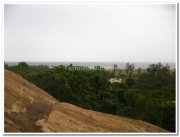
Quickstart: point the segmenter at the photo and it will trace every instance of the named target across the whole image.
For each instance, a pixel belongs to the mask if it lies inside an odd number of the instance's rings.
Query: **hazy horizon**
[[[71,64],[74,66],[84,66],[92,68],[96,66],[100,66],[104,68],[113,68],[114,64],[116,64],[118,68],[126,68],[126,63],[133,63],[135,66],[135,68],[139,68],[146,69],[150,65],[155,63],[159,63],[157,62],[25,62],[29,65],[36,66],[40,65],[44,65],[49,66],[49,67],[62,65],[67,66]],[[161,62],[161,63],[164,67],[167,63],[169,65],[170,69],[175,69],[176,67],[176,63],[174,62]],[[4,62],[10,66],[18,65],[19,62]]]
[[[4,19],[4,39],[5,37],[4,46],[4,58],[5,62],[17,62],[21,61],[32,62],[176,62],[176,4],[112,4],[105,4],[100,4],[24,4],[5,4]]]

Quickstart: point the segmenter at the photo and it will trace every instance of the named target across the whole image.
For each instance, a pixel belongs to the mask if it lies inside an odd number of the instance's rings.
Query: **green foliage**
[[[168,65],[164,66],[160,63],[150,65],[147,69],[147,73],[143,73],[140,68],[137,77],[133,77],[132,73],[134,68],[133,64],[127,64],[126,73],[127,71],[127,76],[123,75],[123,79],[126,81],[122,83],[109,83],[108,80],[113,76],[111,72],[103,70],[98,65],[95,71],[91,70],[83,71],[69,70],[64,67],[66,66],[59,66],[51,68],[47,66],[30,66],[24,62],[20,62],[17,66],[11,66],[5,65],[5,68],[9,69],[15,72],[21,74],[25,78],[38,86],[43,89],[56,98],[61,101],[65,101],[76,105],[83,108],[90,109],[107,113],[128,117],[136,119],[140,119],[162,127],[167,129],[171,131],[175,131],[175,71],[170,71]]]
[[[127,78],[126,83],[129,87],[132,87],[134,84],[134,80],[131,78]]]
[[[4,67],[5,69],[9,69],[9,67],[7,63],[4,63]]]
[[[17,65],[22,67],[24,68],[27,68],[28,66],[29,65],[25,62],[21,62]]]
[[[135,67],[135,65],[133,64],[126,63],[126,70],[127,76],[131,77],[134,69]]]

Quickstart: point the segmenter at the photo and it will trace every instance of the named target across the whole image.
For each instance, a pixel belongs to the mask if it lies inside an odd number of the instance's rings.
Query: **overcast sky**
[[[60,4],[52,5],[32,4],[26,5],[22,4],[18,5],[5,5],[4,18],[5,23],[4,32],[5,30],[4,37],[5,37],[4,46],[5,61],[78,61],[85,61],[122,62],[159,62],[157,61],[166,62],[175,62],[176,36],[176,5],[172,4]]]

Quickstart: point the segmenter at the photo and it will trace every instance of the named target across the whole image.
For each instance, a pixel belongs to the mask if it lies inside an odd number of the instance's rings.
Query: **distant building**
[[[50,69],[54,68],[52,67],[54,66],[49,66]]]
[[[121,83],[122,82],[121,78],[112,78],[108,80],[110,81],[108,82],[113,83]]]

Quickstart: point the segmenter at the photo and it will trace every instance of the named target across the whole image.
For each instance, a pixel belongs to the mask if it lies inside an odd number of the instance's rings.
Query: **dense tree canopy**
[[[136,119],[140,119],[157,125],[167,129],[171,131],[175,131],[175,75],[175,71],[169,69],[168,65],[164,66],[160,63],[150,65],[144,73],[142,69],[138,69],[138,75],[133,75],[133,71],[135,67],[134,64],[127,63],[125,71],[124,69],[125,75],[120,69],[119,76],[123,79],[123,83],[110,83],[108,80],[114,76],[114,72],[104,70],[99,68],[98,66],[96,70],[84,70],[79,71],[75,70],[69,70],[64,66],[59,66],[51,68],[42,65],[38,66],[31,66],[25,63],[26,62],[22,62],[15,66],[9,66],[5,64],[6,68],[20,74],[25,78],[31,82],[35,84],[46,91],[53,96],[61,101],[65,101],[74,104],[83,108],[90,109],[103,112],[132,118]]]

